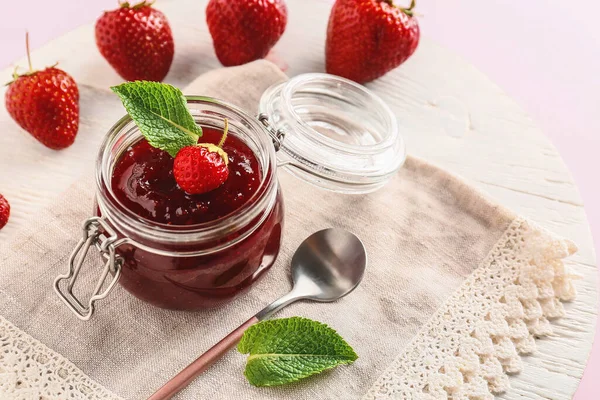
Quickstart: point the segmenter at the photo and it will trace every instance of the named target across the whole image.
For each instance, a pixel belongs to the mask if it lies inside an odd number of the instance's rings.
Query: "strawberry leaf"
[[[137,81],[123,84],[110,88],[120,97],[125,108],[139,128],[141,132],[152,146],[166,151],[174,158],[182,147],[196,144],[202,133],[201,127],[196,124],[188,109],[186,100],[181,91],[171,85],[155,82]]]
[[[263,321],[251,326],[244,334],[238,346],[238,352],[249,355],[244,374],[251,384],[257,386],[276,386],[296,381],[343,364],[352,364],[358,357],[354,351],[335,330],[322,323],[305,318],[293,317],[287,318]]]

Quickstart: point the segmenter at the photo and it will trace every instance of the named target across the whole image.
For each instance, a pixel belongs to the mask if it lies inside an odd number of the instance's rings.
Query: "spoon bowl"
[[[360,239],[350,232],[339,229],[326,229],[315,233],[309,237],[299,246],[292,259],[292,278],[294,286],[293,292],[297,294],[303,293],[305,299],[325,302],[332,302],[352,292],[362,280],[367,263],[366,249]]]

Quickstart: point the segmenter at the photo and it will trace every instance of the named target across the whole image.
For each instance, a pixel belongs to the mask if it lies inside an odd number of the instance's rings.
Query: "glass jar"
[[[273,265],[278,254],[283,230],[283,201],[277,178],[277,167],[283,167],[300,178],[325,189],[346,193],[366,193],[382,187],[404,163],[405,152],[396,119],[384,102],[366,88],[345,79],[324,74],[305,74],[268,89],[261,99],[259,117],[254,117],[226,102],[206,97],[188,96],[188,106],[198,125],[209,128],[223,129],[225,117],[229,122],[229,132],[245,143],[255,154],[261,170],[261,182],[255,194],[240,208],[228,216],[206,223],[188,226],[165,225],[141,218],[121,204],[111,189],[112,174],[116,163],[127,148],[143,137],[129,116],[124,117],[112,127],[101,147],[96,165],[97,207],[96,216],[85,221],[82,238],[70,258],[68,272],[55,280],[54,287],[59,296],[80,319],[87,320],[93,315],[96,301],[106,297],[117,281],[133,295],[156,306],[172,309],[194,310],[217,306],[230,301],[250,286]],[[90,247],[96,247],[104,261],[104,267],[92,294],[82,301],[72,292]]]

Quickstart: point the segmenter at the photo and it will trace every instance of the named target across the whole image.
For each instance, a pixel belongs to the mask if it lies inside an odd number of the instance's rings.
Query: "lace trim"
[[[115,400],[120,398],[90,378],[71,362],[21,330],[0,315],[0,392],[3,400],[32,399],[84,399],[88,400],[107,399]]]
[[[522,361],[520,355],[532,353],[535,349],[535,337],[549,336],[553,332],[549,320],[565,316],[562,302],[574,299],[576,292],[572,283],[573,277],[561,260],[578,250],[573,243],[555,237],[524,219],[518,217],[509,227],[481,265],[434,316],[404,351],[377,381],[364,398],[368,400],[389,398],[428,400],[451,398],[455,400],[482,399],[494,399],[494,394],[505,392],[510,386],[508,375],[522,371]]]

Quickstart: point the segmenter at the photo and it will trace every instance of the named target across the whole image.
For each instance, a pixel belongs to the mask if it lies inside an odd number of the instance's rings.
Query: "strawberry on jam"
[[[116,196],[123,205],[141,217],[158,223],[177,225],[191,225],[212,221],[230,214],[239,208],[256,192],[261,180],[260,168],[257,158],[251,149],[237,137],[229,135],[222,147],[229,157],[229,176],[221,186],[207,193],[190,195],[178,186],[173,173],[174,159],[167,152],[153,147],[144,139],[132,145],[122,156],[115,166],[112,178],[112,187]],[[202,142],[217,144],[223,135],[222,131],[204,127]]]

